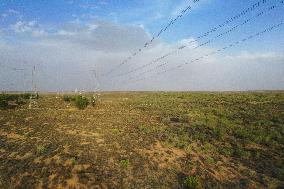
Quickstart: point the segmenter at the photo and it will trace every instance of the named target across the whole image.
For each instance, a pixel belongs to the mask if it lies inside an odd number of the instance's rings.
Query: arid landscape
[[[284,0],[138,0],[0,0],[0,189],[284,189]]]
[[[97,98],[93,105],[89,104],[86,109],[78,109],[72,100],[75,94],[63,95],[41,94],[30,109],[28,99],[16,100],[12,98],[0,112],[0,188],[146,188],[274,188],[284,188],[284,92],[277,92],[170,92],[137,92],[103,93]],[[87,99],[91,98],[92,94],[85,94]]]

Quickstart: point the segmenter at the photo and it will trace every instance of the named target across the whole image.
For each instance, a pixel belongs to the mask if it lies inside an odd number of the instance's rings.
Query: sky
[[[157,90],[178,91],[229,91],[252,90],[284,90],[284,2],[280,0],[203,0],[196,1],[190,0],[63,0],[0,0],[0,91],[75,91],[119,91],[134,90],[153,91]]]

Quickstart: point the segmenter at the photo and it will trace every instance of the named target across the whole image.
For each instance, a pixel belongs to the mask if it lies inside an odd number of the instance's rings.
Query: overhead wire
[[[208,57],[214,55],[223,51],[227,49],[229,49],[247,41],[251,40],[259,36],[272,31],[284,25],[284,23],[283,21],[279,23],[269,27],[261,31],[251,35],[247,37],[240,40],[234,42],[228,45],[204,55],[197,58],[191,60],[191,61],[180,64],[176,66],[172,67],[168,69],[157,73],[151,76],[143,77],[132,81],[134,82],[138,82],[151,78],[153,78],[171,71],[173,71],[191,63],[199,61]],[[128,79],[127,82],[128,85],[130,83]],[[125,82],[124,82],[125,84],[127,83]]]
[[[147,48],[154,40],[158,38],[166,31],[179,19],[185,15],[188,11],[192,9],[192,6],[190,5],[189,4],[186,8],[181,11],[179,15],[178,15],[174,18],[163,28],[155,35],[153,36],[151,40],[147,41],[143,46],[134,52],[120,63],[120,64],[117,65],[109,71],[105,73],[102,74],[103,77],[110,74],[121,67],[123,65],[130,61],[133,58],[143,51],[143,49]],[[199,2],[199,0],[193,0],[193,3],[195,3]]]
[[[223,36],[232,32],[238,28],[248,23],[254,19],[255,19],[263,15],[267,12],[274,10],[277,6],[278,5],[275,5],[271,6],[265,10],[257,14],[257,15],[250,18],[246,20],[240,24],[236,25],[228,30],[219,34],[216,36],[201,44],[195,47],[193,50],[195,50],[208,44],[213,42],[217,39]],[[165,62],[143,72],[135,76],[135,77],[139,77],[147,73],[154,71],[159,68],[168,64],[170,62]],[[280,1],[280,2],[283,6],[284,2],[283,1]],[[133,79],[133,77],[130,78]]]
[[[187,42],[187,45],[182,45],[178,47],[174,50],[163,55],[153,60],[146,64],[139,66],[136,68],[132,69],[129,71],[113,76],[114,78],[116,77],[120,77],[139,71],[147,67],[151,66],[151,65],[160,61],[170,56],[175,54],[179,51],[190,46],[191,44],[199,42],[199,40],[205,37],[230,23],[244,16],[249,12],[255,11],[258,8],[263,4],[267,4],[267,0],[261,0],[249,7],[242,11],[236,15],[228,19],[224,22],[197,37],[193,40]],[[253,18],[248,20],[247,21],[232,28],[232,30],[234,30],[250,21],[255,18],[263,15],[266,11],[269,11],[277,7],[275,6],[271,6],[265,11],[263,11]],[[218,38],[228,33],[223,33],[216,37],[217,38]],[[211,42],[207,42],[207,43],[201,45],[203,46]],[[283,1],[282,0],[279,2],[283,4]],[[197,47],[198,48],[202,46]],[[230,30],[229,33],[231,32]]]

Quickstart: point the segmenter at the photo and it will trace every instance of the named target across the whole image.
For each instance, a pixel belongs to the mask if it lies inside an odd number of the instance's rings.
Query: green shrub
[[[5,97],[5,95],[4,94],[0,94],[0,102],[2,100],[6,100]]]
[[[20,98],[25,99],[39,99],[39,94],[37,93],[32,93],[34,94],[28,93],[23,94],[19,95]]]
[[[209,164],[212,164],[216,163],[215,159],[211,158],[213,157],[209,157],[204,161]]]
[[[247,159],[250,158],[251,155],[249,151],[245,150],[243,146],[239,145],[236,145],[234,148],[233,156],[234,154],[236,157],[243,158]]]
[[[45,153],[46,153],[47,150],[45,146],[41,145],[40,145],[36,147],[36,153],[37,155],[41,155]]]
[[[39,94],[37,93],[33,94],[31,94],[30,97],[30,99],[39,99]]]
[[[112,134],[116,134],[114,135],[119,134],[123,131],[121,130],[116,128],[112,128],[114,129],[111,129]]]
[[[18,98],[18,96],[14,94],[1,94],[0,97],[0,108],[3,109],[7,109],[9,106],[9,101],[16,101]]]
[[[83,96],[79,95],[80,96],[76,96],[75,99],[75,105],[78,109],[82,110],[86,108],[88,106],[89,102],[87,98]]]
[[[143,125],[140,125],[138,128],[141,132],[145,134],[149,134],[151,132],[151,128],[148,127]]]
[[[16,100],[16,104],[18,105],[22,105],[26,103],[25,99],[21,98],[20,98]]]
[[[71,160],[72,164],[73,165],[77,164],[77,161],[75,157],[73,157],[69,160]]]
[[[225,129],[220,126],[217,126],[213,128],[213,136],[217,139],[223,139],[225,135]]]
[[[71,98],[73,97],[67,96],[65,95],[63,98],[63,99],[65,102],[69,102],[75,99]]]
[[[8,95],[4,95],[6,96],[6,100],[11,101],[16,101],[20,96],[16,94],[6,94]]]
[[[194,176],[189,176],[185,178],[183,183],[185,187],[185,188],[192,189],[196,189],[199,185],[199,181],[198,177]]]
[[[228,147],[224,146],[219,146],[218,149],[219,152],[224,155],[228,157],[232,155],[233,155],[234,151],[232,148],[227,146]]]
[[[130,163],[128,159],[124,159],[126,160],[121,160],[120,163],[123,168],[128,168],[128,167]]]
[[[23,99],[30,99],[32,95],[33,94],[27,93],[23,93],[25,94],[21,94],[20,97]]]
[[[21,105],[26,103],[26,100],[31,98],[32,96],[32,94],[26,93],[22,94],[0,94],[0,108],[3,109],[14,107],[16,106],[9,106],[9,102],[13,102],[17,104],[17,105]],[[34,98],[38,98],[38,93],[37,95],[36,93]]]
[[[234,135],[236,138],[245,140],[250,138],[250,133],[244,128],[236,128],[234,131]]]
[[[8,102],[9,101],[5,100],[0,99],[0,109],[4,109],[8,108]]]

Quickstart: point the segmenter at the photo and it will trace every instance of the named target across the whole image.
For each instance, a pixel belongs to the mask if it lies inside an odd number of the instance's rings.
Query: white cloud
[[[4,20],[5,19],[9,18],[10,17],[14,17],[18,19],[22,19],[22,14],[18,11],[13,9],[9,9],[5,11],[0,15],[0,19]]]
[[[98,28],[98,25],[96,24],[89,24],[88,26],[90,31],[93,31]]]
[[[245,61],[262,61],[266,60],[277,61],[282,60],[284,59],[284,55],[282,54],[277,53],[273,52],[259,53],[253,53],[246,51],[244,51],[235,56],[227,56],[226,59],[230,60],[230,61],[238,59],[238,60]]]
[[[72,32],[64,30],[59,30],[57,33],[57,35],[64,36],[72,36],[76,34],[75,32]]]
[[[16,33],[26,33],[31,34],[37,37],[40,36],[44,35],[47,33],[43,29],[38,26],[36,21],[27,21],[29,22],[23,21],[19,21],[14,24],[10,25],[10,29]]]
[[[185,45],[190,47],[194,47],[198,46],[198,42],[192,37],[187,38],[183,39],[178,42],[178,45],[181,46]]]
[[[17,33],[26,32],[30,30],[31,28],[23,22],[21,21],[18,22],[10,26],[13,31]]]
[[[32,35],[36,37],[40,37],[45,35],[48,33],[42,29],[36,29],[38,30],[33,30],[32,33]]]
[[[56,36],[50,36],[49,40],[62,40],[79,45],[82,47],[87,48],[94,49],[107,52],[118,51],[124,52],[125,51],[129,52],[130,50],[135,49],[144,45],[145,41],[150,40],[150,36],[146,34],[143,28],[135,26],[121,26],[116,23],[107,22],[102,20],[96,19],[86,24],[78,23],[71,23],[66,25],[58,31]]]
[[[20,14],[20,12],[16,10],[12,9],[10,9],[7,11],[11,14]]]
[[[191,4],[191,1],[189,0],[182,0],[177,6],[172,9],[171,14],[174,18],[175,17],[178,16],[181,12],[183,10]]]

